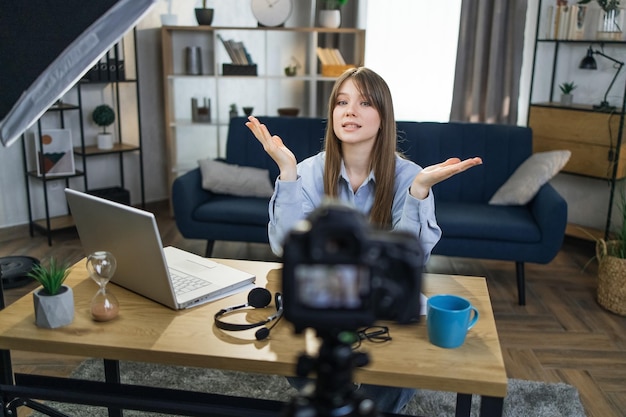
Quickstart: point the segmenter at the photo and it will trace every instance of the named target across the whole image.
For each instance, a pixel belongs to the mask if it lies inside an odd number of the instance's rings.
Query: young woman
[[[280,256],[282,241],[293,226],[320,205],[325,196],[332,196],[349,204],[368,216],[371,224],[382,228],[407,230],[415,234],[421,242],[424,265],[441,235],[435,216],[434,200],[431,190],[433,185],[482,162],[480,158],[471,158],[464,161],[454,158],[424,169],[397,154],[397,142],[396,125],[391,94],[386,82],[372,70],[363,67],[349,70],[337,79],[329,99],[328,127],[325,137],[325,150],[297,164],[294,154],[283,144],[280,137],[271,135],[266,126],[251,116],[246,124],[277,164],[280,172],[269,207],[269,239],[273,251]]]
[[[441,235],[441,231],[436,222],[432,186],[456,174],[482,163],[480,157],[463,160],[452,158],[424,169],[396,153],[397,142],[396,125],[391,94],[386,82],[372,70],[362,67],[346,71],[338,78],[332,90],[328,105],[328,127],[325,137],[325,150],[299,163],[294,155],[284,144],[280,137],[271,134],[267,127],[251,116],[246,124],[277,164],[280,172],[269,206],[269,238],[272,249],[279,256],[282,252],[282,241],[293,226],[320,205],[326,196],[331,196],[349,204],[367,216],[371,224],[386,229],[399,229],[413,232],[420,241],[424,266]],[[380,411],[398,413],[415,393],[414,389],[361,385],[358,392],[374,400]],[[300,387],[303,383],[302,379],[289,379],[293,386]]]

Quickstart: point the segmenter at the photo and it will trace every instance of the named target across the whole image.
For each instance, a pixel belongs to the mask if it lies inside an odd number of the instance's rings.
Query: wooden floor
[[[594,256],[594,246],[592,242],[567,237],[561,251],[549,265],[526,264],[527,306],[517,306],[514,263],[507,262],[433,256],[427,268],[428,272],[483,276],[487,277],[508,376],[514,378],[550,382],[564,382],[577,387],[589,417],[626,417],[626,318],[610,313],[598,305],[595,297],[597,263],[589,260]],[[31,238],[25,226],[0,230],[0,256],[27,255],[41,259],[50,256],[76,261],[84,257],[75,230],[55,232],[52,247],[48,246],[45,236],[37,234]],[[83,358],[12,352],[15,372],[20,372],[67,376]],[[178,232],[165,203],[155,203],[147,207],[156,214],[164,244],[176,246],[200,254],[204,253],[204,241],[184,240]],[[262,260],[277,260],[271,253],[267,245],[217,242],[214,251],[214,257]],[[35,284],[6,291],[6,302],[10,303],[33,289]]]

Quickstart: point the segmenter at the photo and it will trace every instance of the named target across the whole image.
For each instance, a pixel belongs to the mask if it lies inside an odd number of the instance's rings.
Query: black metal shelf
[[[135,73],[128,77],[121,77],[102,80],[92,80],[82,79],[73,86],[78,102],[77,104],[64,103],[61,99],[48,109],[45,113],[52,113],[58,116],[56,123],[61,129],[66,128],[66,115],[70,112],[78,112],[78,126],[80,145],[73,147],[72,151],[74,155],[80,158],[81,169],[76,169],[74,172],[60,175],[40,174],[37,169],[29,169],[28,152],[26,144],[26,138],[22,135],[24,172],[25,178],[29,220],[30,235],[34,236],[34,229],[47,233],[48,245],[52,245],[51,232],[73,226],[73,220],[68,208],[67,214],[58,216],[51,216],[47,183],[55,181],[65,181],[65,188],[71,187],[70,179],[83,178],[82,189],[88,192],[94,191],[90,188],[88,181],[88,165],[87,160],[92,157],[107,155],[118,155],[117,161],[120,181],[112,189],[125,189],[124,178],[125,163],[123,155],[132,152],[137,152],[139,156],[139,173],[140,179],[141,205],[145,207],[145,198],[141,128],[141,115],[139,89],[137,53],[137,29],[133,29],[134,56],[130,55],[135,61]],[[83,109],[82,99],[83,95],[95,94],[95,90],[87,86],[109,86],[114,89],[112,93],[115,98],[113,106],[116,112],[117,140],[112,149],[99,149],[95,146],[85,146],[85,139]],[[138,145],[122,143],[122,127],[125,114],[121,111],[122,107],[120,100],[120,87],[122,85],[133,85],[136,99]],[[37,219],[33,218],[33,203],[31,197],[30,180],[42,182],[45,217]],[[42,122],[39,118],[36,126],[39,138],[39,149],[42,149]],[[114,46],[116,60],[118,56],[117,45]]]
[[[608,114],[614,114],[620,117],[619,130],[617,133],[617,140],[615,146],[615,153],[613,157],[615,161],[620,161],[620,150],[623,139],[626,103],[626,84],[625,82],[623,99],[621,107],[617,107],[610,110],[595,108],[591,105],[579,105],[565,106],[559,105],[553,101],[556,82],[556,71],[559,55],[560,45],[570,45],[570,47],[587,46],[591,44],[625,46],[626,42],[625,40],[586,39],[582,40],[566,39],[539,39],[539,33],[541,22],[542,1],[540,0],[538,6],[537,21],[531,73],[531,80],[529,94],[529,108],[527,122],[529,126],[530,114],[530,106],[534,106],[558,108],[583,111],[595,111]],[[550,82],[549,102],[532,103],[536,66],[537,48],[540,43],[550,43],[554,44],[554,49],[552,53],[552,72]],[[613,164],[611,176],[609,180],[610,186],[608,208],[604,232],[604,238],[608,239],[610,235],[611,219],[616,187],[618,168],[618,163]]]

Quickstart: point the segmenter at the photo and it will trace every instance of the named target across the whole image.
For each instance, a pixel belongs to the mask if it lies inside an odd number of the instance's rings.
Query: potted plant
[[[620,7],[620,0],[596,0],[597,3],[603,11],[601,18],[602,18],[597,34],[597,39],[602,40],[622,40],[623,22],[623,18]],[[591,0],[579,0],[578,3],[583,5],[591,2]]]
[[[608,12],[618,9],[619,7],[620,0],[596,0],[596,1],[603,11]],[[578,3],[583,5],[591,2],[591,0],[579,0]]]
[[[598,303],[608,310],[621,315],[626,316],[626,195],[623,191],[619,206],[622,223],[620,228],[607,240],[601,239],[596,239],[596,258],[599,264],[598,271],[598,276],[597,299]]]
[[[339,10],[342,6],[346,4],[348,0],[322,0],[321,5],[323,10]]]
[[[211,25],[213,17],[214,12],[214,8],[206,8],[206,0],[202,0],[202,8],[195,8],[195,13],[196,19],[199,25]]]
[[[109,106],[103,103],[95,108],[92,113],[92,119],[96,125],[102,127],[102,133],[98,134],[97,143],[97,147],[100,149],[113,149],[113,134],[106,131],[107,127],[114,123],[115,119],[115,114],[113,109]]]
[[[289,65],[284,68],[284,72],[286,76],[295,76],[297,73],[297,69],[301,67],[300,63],[296,58],[292,56],[292,60],[294,63]]]
[[[341,23],[341,17],[340,8],[347,3],[348,0],[323,0],[321,4],[321,9],[319,15],[319,20],[320,26],[328,28],[338,28]]]
[[[230,105],[229,116],[230,118],[237,117],[238,115],[238,111],[237,107],[235,103],[233,103]]]
[[[161,14],[160,16],[162,25],[166,26],[170,26],[178,24],[177,23],[177,15],[173,14],[172,11],[172,1],[174,0],[166,0],[167,4],[167,13],[165,14]]]
[[[55,258],[50,258],[46,265],[41,263],[34,266],[31,271],[27,275],[37,281],[43,287],[33,292],[33,296],[35,315],[35,322],[37,326],[47,328],[56,328],[70,324],[74,318],[74,305],[73,292],[71,288],[63,284],[69,273],[69,264],[65,263],[59,264]]]
[[[565,106],[571,106],[573,102],[573,98],[572,91],[577,88],[577,87],[573,81],[571,82],[565,82],[559,85],[559,87],[562,93],[561,96],[561,104]]]

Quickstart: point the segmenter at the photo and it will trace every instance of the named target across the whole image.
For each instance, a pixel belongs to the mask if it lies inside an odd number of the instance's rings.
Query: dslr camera
[[[305,220],[299,223],[286,238],[283,248],[283,289],[285,318],[293,324],[297,334],[310,327],[322,333],[332,333],[345,330],[353,330],[374,324],[378,320],[390,320],[400,323],[419,321],[421,278],[422,269],[419,242],[413,234],[397,231],[384,231],[372,229],[362,214],[353,209],[334,202],[326,202],[318,208]]]

